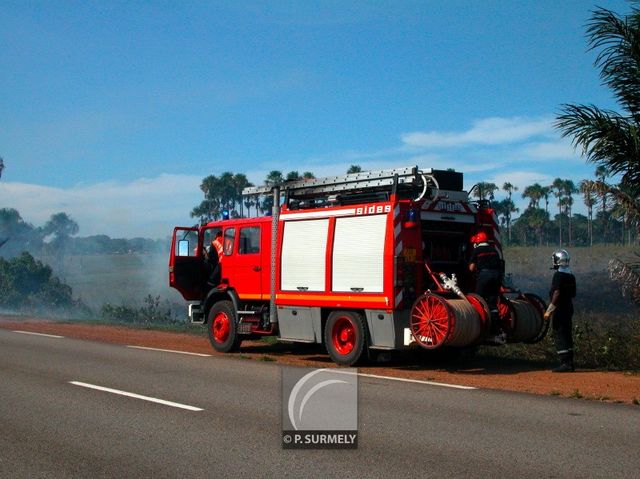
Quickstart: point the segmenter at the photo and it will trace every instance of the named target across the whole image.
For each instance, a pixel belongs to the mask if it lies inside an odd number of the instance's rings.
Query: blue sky
[[[578,180],[592,176],[593,170],[551,126],[561,103],[580,102],[615,108],[610,92],[601,84],[583,33],[595,3],[588,1],[441,0],[405,1],[214,1],[54,2],[5,0],[0,5],[0,153],[7,167],[0,182],[0,207],[18,208],[24,219],[39,226],[54,212],[67,211],[80,223],[80,235],[103,233],[115,236],[166,236],[175,224],[193,224],[188,212],[202,199],[198,185],[204,176],[229,170],[243,173],[259,184],[270,169],[312,171],[318,176],[344,173],[351,163],[370,169],[412,165],[463,170],[467,187],[478,181],[509,182],[522,186],[535,182],[549,183],[556,177]],[[596,5],[627,13],[630,4],[623,1],[601,1]]]

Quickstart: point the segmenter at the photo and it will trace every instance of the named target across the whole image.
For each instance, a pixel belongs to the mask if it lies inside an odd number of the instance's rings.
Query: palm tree
[[[573,181],[569,179],[564,181],[563,187],[564,189],[565,207],[565,211],[568,217],[568,241],[569,245],[572,245],[572,207],[574,202],[573,198],[573,194],[577,193],[578,191]]]
[[[489,199],[491,202],[494,198],[495,191],[499,189],[497,185],[493,183],[485,182],[478,182],[472,189],[472,196],[475,196],[479,200],[484,200]]]
[[[600,76],[604,84],[612,89],[615,97],[622,108],[622,113],[601,109],[593,105],[563,105],[561,114],[557,118],[556,126],[561,129],[563,137],[571,136],[575,147],[580,146],[588,161],[607,168],[610,174],[622,174],[622,185],[630,187],[633,194],[640,193],[640,83],[638,73],[640,66],[640,9],[633,7],[627,16],[622,17],[602,7],[595,10],[587,30],[590,48],[600,50],[595,61],[595,66],[600,69]]]
[[[506,198],[502,200],[494,203],[493,207],[496,215],[500,220],[500,224],[502,228],[506,228],[508,231],[508,238],[511,243],[511,217],[512,213],[520,211],[515,206],[514,202],[510,198]]]
[[[253,198],[252,196],[247,196],[244,200],[244,206],[245,206],[247,210],[246,212],[246,216],[250,218],[251,216],[251,207],[252,207],[257,204],[256,203]]]
[[[220,198],[220,202],[224,209],[230,214],[235,208],[235,204],[239,197],[236,187],[234,174],[230,172],[223,172],[219,179],[218,190],[217,194]]]
[[[274,186],[279,185],[285,181],[285,179],[281,171],[277,170],[270,171],[265,179],[265,185]],[[270,211],[273,206],[273,195],[266,195],[263,199],[259,204],[262,211],[266,212]]]
[[[542,188],[542,197],[544,198],[545,202],[545,210],[548,214],[549,199],[551,194],[551,187],[549,186],[545,186],[543,187]]]
[[[512,200],[512,194],[514,191],[518,191],[518,187],[514,186],[509,182],[505,182],[501,188],[508,194],[508,203],[504,203],[506,214],[506,219],[508,234],[509,241],[511,241],[511,213],[519,211],[515,206]]]
[[[221,213],[221,205],[216,193],[219,187],[219,178],[214,175],[210,175],[202,179],[200,188],[204,195],[204,200],[197,206],[192,209],[191,214],[192,217],[198,217],[201,224],[214,220],[219,218]]]
[[[618,187],[606,184],[603,178],[593,183],[600,193],[603,201],[603,230],[606,234],[606,195],[611,194],[632,215],[640,210],[637,199],[640,192],[640,74],[640,9],[632,5],[630,12],[624,17],[604,8],[596,8],[587,29],[587,35],[591,49],[599,51],[594,64],[600,71],[600,76],[604,84],[611,89],[616,100],[621,108],[621,112],[601,109],[593,105],[564,104],[557,118],[556,127],[560,129],[564,137],[571,137],[574,147],[580,147],[587,161],[604,168],[612,175],[621,174],[621,181]],[[609,268],[613,277],[619,279],[625,287],[632,287],[635,300],[640,302],[640,264],[627,263],[613,259]]]
[[[529,207],[538,208],[539,206],[539,202],[543,195],[543,187],[537,183],[528,186],[523,190],[522,195],[523,198],[529,198]]]
[[[595,198],[594,191],[589,182],[584,180],[579,183],[579,190],[583,195],[584,203],[587,208],[588,214],[588,230],[589,242],[590,246],[593,246],[593,207],[595,203]]]
[[[601,217],[602,221],[601,234],[604,242],[606,240],[609,220],[608,222],[608,218],[607,206],[608,198],[608,192],[603,189],[599,189],[597,194],[600,196],[601,204]],[[598,181],[605,185],[607,179],[609,175],[608,169],[603,165],[599,165],[595,171],[595,175]]]
[[[360,165],[350,165],[350,166],[347,171],[347,175],[348,174],[358,173],[362,171],[362,169]]]
[[[265,179],[265,184],[273,186],[281,183],[285,180],[284,179],[282,172],[277,170],[272,170],[272,171],[268,173],[267,177]]]
[[[240,217],[244,216],[243,206],[245,206],[247,202],[242,200],[242,192],[245,188],[251,186],[255,186],[249,182],[245,174],[238,173],[233,176],[233,183],[236,197],[240,205]],[[247,205],[247,209],[248,209],[250,205]],[[246,213],[249,214],[249,211]]]
[[[510,199],[512,198],[512,192],[514,191],[518,191],[518,187],[513,185],[509,182],[505,182],[502,187],[503,191],[507,192],[509,200]]]
[[[550,187],[552,192],[557,199],[558,213],[559,242],[559,245],[561,248],[563,243],[562,238],[562,215],[564,203],[565,187],[564,188],[565,182],[561,178],[556,178]]]
[[[543,234],[544,225],[548,223],[548,214],[541,208],[530,206],[523,213],[515,222],[515,228],[521,231],[523,235],[522,239],[525,246],[527,245],[527,237],[531,234],[535,240],[537,237],[537,244],[541,246],[543,242],[544,235]]]

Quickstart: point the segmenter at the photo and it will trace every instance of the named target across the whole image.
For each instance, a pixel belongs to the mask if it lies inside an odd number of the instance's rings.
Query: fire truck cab
[[[247,188],[243,194],[273,197],[272,216],[216,221],[194,228],[175,227],[169,267],[171,286],[179,290],[188,303],[191,321],[206,325],[213,348],[223,352],[238,350],[242,339],[274,334],[281,340],[324,344],[331,358],[338,364],[353,365],[370,352],[422,346],[427,349],[470,346],[486,341],[491,317],[484,299],[472,293],[476,280],[467,267],[472,248],[470,237],[483,230],[501,252],[499,232],[494,213],[485,202],[471,202],[462,184],[462,174],[454,171],[426,170],[412,167],[290,182],[279,185]],[[510,342],[541,340],[549,326],[543,322],[544,302],[539,298],[505,288],[499,302],[500,320]],[[215,233],[221,229],[223,236],[220,280],[213,283],[205,249]]]

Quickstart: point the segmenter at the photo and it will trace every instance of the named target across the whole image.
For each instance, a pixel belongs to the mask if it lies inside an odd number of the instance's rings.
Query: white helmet
[[[552,255],[553,265],[553,269],[557,269],[560,267],[568,267],[570,260],[570,256],[567,251],[563,249],[564,250],[559,250],[555,251]]]

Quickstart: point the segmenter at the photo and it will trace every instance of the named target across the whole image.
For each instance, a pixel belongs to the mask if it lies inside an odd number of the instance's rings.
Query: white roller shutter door
[[[314,220],[290,221],[285,222],[284,229],[281,263],[281,289],[292,291],[325,291],[326,249],[329,220],[325,219]]]
[[[384,247],[386,231],[387,214],[382,215],[360,216],[336,219],[335,233],[333,251],[333,265],[332,290],[338,292],[383,292]]]

